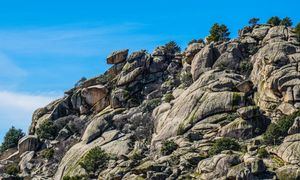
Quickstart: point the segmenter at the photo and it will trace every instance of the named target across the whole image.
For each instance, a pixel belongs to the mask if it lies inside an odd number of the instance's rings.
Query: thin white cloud
[[[52,101],[58,98],[60,96],[40,95],[34,95],[12,92],[4,91],[0,91],[0,124],[1,122],[0,131],[0,136],[1,136],[3,136],[6,131],[7,131],[9,127],[14,126],[23,129],[24,132],[27,132],[27,130],[31,122],[31,118],[34,111],[38,108],[43,107]],[[3,139],[0,137],[0,141]]]
[[[53,96],[34,95],[25,94],[12,92],[4,91],[0,91],[0,109],[22,109],[25,111],[31,111],[38,108],[39,107],[45,106],[45,105],[53,100],[58,96],[51,97]]]
[[[23,69],[19,67],[15,64],[14,64],[13,60],[8,57],[8,56],[1,52],[0,53],[0,77],[8,78],[17,77],[22,77],[27,75],[27,72]]]
[[[111,25],[92,24],[90,25],[83,24],[69,25],[63,25],[55,27],[22,28],[17,30],[13,29],[8,29],[0,30],[0,50],[4,51],[20,53],[26,54],[45,55],[49,54],[62,55],[83,56],[98,55],[103,52],[107,53],[107,50],[122,48],[128,48],[128,46],[137,47],[147,44],[154,44],[148,42],[157,42],[158,40],[168,38],[157,35],[153,35],[137,32],[145,27],[143,26],[145,25],[133,23],[123,23],[125,24]]]

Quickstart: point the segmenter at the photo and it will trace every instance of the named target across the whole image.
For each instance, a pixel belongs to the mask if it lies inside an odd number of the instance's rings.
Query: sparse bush
[[[173,54],[177,53],[181,51],[181,49],[177,44],[175,41],[172,41],[168,42],[168,43],[164,45],[166,49],[166,52],[169,54]]]
[[[19,168],[17,164],[15,163],[11,163],[13,164],[7,164],[9,165],[5,166],[4,171],[5,173],[10,175],[15,176],[19,173]]]
[[[220,25],[217,23],[216,23],[211,27],[210,31],[210,35],[207,38],[208,43],[212,42],[225,41],[229,39],[230,32],[229,31],[226,25],[222,24]]]
[[[281,21],[281,20],[278,16],[274,16],[270,18],[267,22],[267,24],[269,24],[275,26],[276,26],[280,25]]]
[[[84,176],[82,176],[76,175],[78,176],[65,176],[64,175],[63,180],[87,180],[88,178]]]
[[[25,135],[22,131],[21,129],[16,129],[16,128],[12,126],[5,135],[4,140],[1,146],[0,147],[0,152],[2,152],[10,148],[12,148],[17,147],[18,143],[18,142],[21,138],[25,136]]]
[[[295,28],[294,30],[297,36],[298,36],[298,40],[300,41],[300,23],[298,23]]]
[[[277,123],[271,123],[268,127],[266,131],[263,136],[264,142],[267,144],[272,144],[274,145],[280,143],[282,138],[286,136],[287,136],[289,128],[293,125],[294,119],[298,116],[300,116],[300,111],[293,113],[292,115],[284,116],[283,117],[279,119]]]
[[[54,154],[54,149],[50,148],[52,149],[45,149],[42,153],[42,157],[48,159],[48,160],[53,158]]]
[[[277,144],[279,141],[279,139],[281,135],[281,131],[280,127],[276,124],[275,123],[271,123],[268,127],[266,131],[263,136],[264,143],[269,144]]]
[[[264,148],[259,148],[258,151],[258,157],[261,158],[267,158],[269,155],[268,151]]]
[[[164,155],[169,155],[178,148],[178,145],[172,140],[168,140],[164,142],[163,143],[163,144],[161,148],[161,153]]]
[[[83,168],[89,173],[94,173],[102,171],[107,165],[109,159],[109,155],[103,150],[99,147],[94,147],[96,148],[91,149],[82,159],[79,163],[79,165]]]
[[[293,24],[291,19],[288,17],[286,17],[282,19],[280,23],[280,25],[282,25],[288,27],[292,26],[292,24]]]
[[[164,98],[164,101],[169,103],[170,102],[174,99],[174,97],[171,93],[167,93],[166,95],[165,93],[163,100]]]
[[[79,81],[76,82],[75,87],[77,87],[81,85],[81,84],[87,80],[87,78],[86,77],[82,77]]]
[[[203,43],[204,45],[204,40],[202,39],[197,39],[199,40],[193,39],[187,44],[190,45],[194,43]]]
[[[182,73],[180,76],[180,80],[182,84],[186,87],[190,86],[193,82],[192,74],[189,72],[184,72],[186,73]]]
[[[250,74],[253,68],[252,63],[249,61],[243,61],[240,63],[240,67],[239,67],[241,74],[248,75]]]
[[[251,18],[248,23],[252,26],[258,25],[257,24],[260,19],[258,18]]]
[[[46,120],[48,121],[46,121],[40,125],[38,129],[37,128],[37,133],[38,137],[44,139],[48,139],[52,140],[55,139],[58,134],[58,129],[52,121]]]
[[[211,148],[208,153],[212,156],[213,155],[218,154],[223,151],[226,150],[230,150],[239,151],[241,148],[239,144],[234,140],[230,138],[224,138],[216,140]]]
[[[146,111],[150,112],[154,109],[161,103],[160,99],[156,98],[157,99],[153,99],[146,101],[144,105],[143,105]]]

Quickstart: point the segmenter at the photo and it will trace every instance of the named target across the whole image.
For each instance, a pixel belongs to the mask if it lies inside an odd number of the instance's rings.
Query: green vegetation
[[[179,126],[177,130],[177,135],[181,135],[185,133],[185,129],[183,124],[181,124],[183,123],[179,124]]]
[[[78,176],[65,176],[64,175],[63,180],[87,180],[88,178],[84,176],[82,176],[76,175]]]
[[[170,102],[173,100],[174,100],[174,96],[170,93],[166,93],[168,94],[165,94],[163,99],[164,101],[169,103]]]
[[[212,42],[215,41],[213,42],[224,41],[229,40],[229,37],[230,33],[226,25],[222,24],[220,25],[217,23],[216,23],[211,27],[210,31],[210,35],[207,38],[208,43]]]
[[[240,64],[239,68],[241,73],[241,74],[245,75],[249,75],[251,72],[253,68],[252,63],[249,61],[242,61]]]
[[[282,19],[280,23],[280,25],[282,25],[288,27],[292,26],[292,24],[293,24],[291,19],[288,17],[286,17]]]
[[[86,172],[91,173],[95,173],[103,170],[107,165],[109,159],[109,155],[103,150],[99,147],[94,147],[96,148],[91,149],[82,159],[79,163],[80,166],[86,170]]]
[[[86,81],[88,79],[85,77],[83,77],[79,80],[78,80],[74,86],[77,87],[79,87],[82,83]]]
[[[18,164],[14,163],[10,164],[9,163],[6,167],[5,165],[4,171],[5,173],[11,175],[15,176],[19,173],[19,169]]]
[[[154,99],[146,101],[144,105],[143,105],[146,111],[150,112],[158,106],[161,102],[159,98],[155,98],[157,99]]]
[[[48,160],[53,158],[54,154],[54,149],[50,148],[52,149],[45,149],[42,153],[42,157],[48,159]]]
[[[165,48],[167,53],[169,54],[173,54],[178,53],[182,50],[181,49],[177,44],[175,41],[171,41],[164,45]]]
[[[300,41],[300,23],[298,23],[295,28],[294,30],[297,36],[298,36],[298,40]]]
[[[199,40],[193,39],[187,44],[190,45],[194,43],[203,43],[204,45],[204,40],[202,39],[197,39]]]
[[[267,22],[267,24],[272,24],[270,25],[276,26],[280,25],[288,27],[292,26],[292,24],[293,24],[291,19],[288,17],[284,17],[286,18],[281,19],[277,16],[274,16],[270,18]]]
[[[210,154],[208,155],[214,156],[212,155],[218,154],[223,151],[226,150],[230,150],[239,151],[241,148],[239,144],[234,140],[230,138],[224,138],[216,140],[211,148],[208,153]]]
[[[235,119],[239,117],[236,113],[231,113],[233,114],[228,114],[228,116],[224,119],[228,122],[231,122],[235,120]]]
[[[276,26],[280,25],[281,21],[281,20],[278,16],[274,16],[270,18],[267,22],[267,24],[272,24],[270,25]]]
[[[233,92],[232,101],[233,108],[235,108],[239,106],[241,101],[242,101],[242,98],[240,94],[236,92]]]
[[[261,158],[267,158],[269,155],[268,151],[264,148],[259,148],[257,154],[258,152],[258,157]]]
[[[38,129],[37,128],[37,133],[38,137],[44,139],[48,139],[52,140],[55,139],[58,133],[58,129],[52,121],[46,120],[48,121],[46,121],[40,125]]]
[[[169,155],[178,148],[178,145],[172,140],[168,140],[164,142],[163,143],[161,149],[162,156],[163,155]]]
[[[183,86],[186,87],[190,86],[193,82],[192,74],[189,72],[185,72],[180,75],[180,80]]]
[[[17,147],[18,143],[18,142],[21,138],[25,136],[25,135],[22,131],[21,129],[16,129],[16,128],[12,126],[5,135],[4,140],[1,146],[0,147],[0,152],[2,152],[10,148],[14,148]]]
[[[260,19],[258,18],[251,18],[248,23],[252,26],[258,25],[257,24]]]
[[[300,116],[300,111],[294,113],[293,114],[288,116],[284,116],[279,119],[277,123],[271,123],[268,127],[266,131],[263,136],[264,142],[267,144],[271,144],[275,145],[279,143],[280,143],[282,138],[288,135],[288,131],[291,126],[293,125],[294,119],[298,116]]]

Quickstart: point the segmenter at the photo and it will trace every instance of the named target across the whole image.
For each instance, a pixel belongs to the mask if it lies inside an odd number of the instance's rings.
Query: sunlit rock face
[[[251,75],[251,79],[257,87],[257,92],[255,98],[256,103],[262,109],[268,112],[272,112],[279,111],[284,114],[292,114],[300,105],[300,75],[299,71],[300,55],[300,51],[299,47],[296,43],[295,36],[291,29],[282,26],[278,26],[270,29],[269,31],[262,41],[263,47],[250,59],[253,63],[253,69]]]

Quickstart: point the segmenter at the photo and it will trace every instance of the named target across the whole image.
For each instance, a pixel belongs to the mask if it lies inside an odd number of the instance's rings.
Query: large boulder
[[[242,80],[241,76],[233,73],[220,70],[212,70],[207,72],[206,72],[195,82],[178,97],[172,101],[173,106],[171,108],[163,104],[154,110],[153,113],[155,127],[152,141],[153,145],[157,142],[185,132],[198,122],[210,116],[221,113],[230,112],[245,105],[244,93],[235,92],[231,92],[237,83],[238,83]]]
[[[238,155],[219,154],[207,159],[205,159],[199,162],[196,172],[200,174],[200,179],[213,179],[220,178],[227,175],[228,172],[230,168],[240,163],[240,160]]]
[[[39,141],[37,137],[38,136],[31,135],[27,135],[29,136],[26,136],[19,140],[18,144],[18,148],[19,154],[22,154],[27,151],[36,151],[39,147],[40,143],[39,145]]]
[[[289,128],[288,133],[288,134],[292,135],[293,134],[300,133],[300,117],[298,117],[294,119],[294,121],[293,125]]]
[[[96,147],[99,147],[108,153],[113,154],[120,156],[128,153],[129,151],[129,147],[130,139],[128,135],[124,135],[120,134],[120,132],[116,130],[113,130],[105,132],[102,135],[93,141],[87,144],[84,142],[80,142],[72,146],[66,153],[60,162],[58,168],[54,177],[54,179],[59,179],[67,175],[72,176],[80,175],[81,172],[82,174],[81,167],[79,166],[79,162],[84,155],[92,149]]]
[[[226,51],[221,54],[218,58],[213,65],[213,68],[218,68],[227,69],[238,70],[240,66],[239,67],[240,62],[244,59],[243,55],[240,49],[242,49],[241,45],[240,44],[236,42],[231,42],[233,43],[226,44]]]
[[[188,63],[188,64],[192,64],[191,63],[194,57],[204,46],[204,44],[202,43],[192,43],[192,45],[191,43],[183,53],[184,57],[184,61]]]
[[[92,86],[82,89],[81,94],[87,104],[93,108],[95,112],[99,112],[105,108],[109,105],[108,91],[106,87],[102,85],[94,85],[96,86]]]
[[[280,157],[286,162],[287,162],[291,164],[299,164],[300,162],[300,135],[299,133],[297,134],[291,135],[286,137],[283,142],[278,148],[276,154]]]
[[[256,104],[263,110],[267,112],[274,112],[278,106],[278,110],[285,114],[293,113],[293,106],[297,107],[298,100],[294,97],[298,97],[300,93],[299,89],[300,81],[300,77],[298,67],[298,63],[300,62],[300,58],[291,58],[299,49],[294,45],[288,42],[284,41],[277,41],[268,43],[264,46],[252,57],[251,62],[254,63],[252,72],[250,77],[252,82],[257,85],[257,92],[255,98]],[[284,104],[280,106],[281,103],[287,103],[291,105]]]
[[[276,174],[279,179],[288,180],[296,180],[300,179],[300,167],[296,165],[288,165],[281,167],[276,170]]]
[[[241,138],[242,139],[246,139],[252,137],[253,133],[252,132],[253,126],[250,124],[245,120],[241,118],[238,118],[223,127],[219,130],[219,136],[224,137],[229,137],[237,139]]]
[[[213,46],[213,44],[211,44],[206,46],[202,49],[202,50],[195,55],[193,61],[192,59],[191,68],[191,73],[194,81],[196,81],[203,72],[205,72],[205,70],[211,68],[218,57],[219,55],[217,51]]]
[[[124,50],[116,51],[112,53],[112,54],[107,57],[107,64],[117,64],[125,61],[128,55],[128,51],[130,50],[126,49]]]

